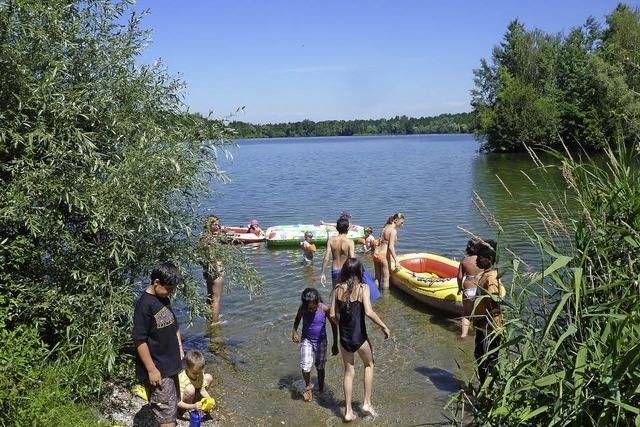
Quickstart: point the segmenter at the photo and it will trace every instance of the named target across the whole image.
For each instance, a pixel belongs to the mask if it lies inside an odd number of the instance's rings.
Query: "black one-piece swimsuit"
[[[368,338],[366,329],[364,307],[362,301],[352,301],[347,308],[347,302],[337,301],[340,315],[339,320],[340,342],[343,347],[348,351],[353,353],[357,351]]]

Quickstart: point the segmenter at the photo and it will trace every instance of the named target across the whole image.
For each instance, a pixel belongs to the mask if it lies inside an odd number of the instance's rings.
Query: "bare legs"
[[[211,324],[219,322],[220,307],[222,294],[224,285],[224,274],[217,277],[212,276],[205,272],[204,276],[207,286],[207,299],[211,306]]]
[[[362,408],[363,412],[377,417],[377,414],[372,405],[371,400],[373,381],[373,370],[374,366],[372,350],[368,340],[356,351],[364,364],[364,400]],[[355,376],[354,357],[354,353],[349,352],[342,346],[341,351],[344,367],[344,375],[343,384],[345,399],[345,421],[353,421],[356,417],[352,408],[352,393],[353,379]]]
[[[462,327],[461,338],[467,337],[470,325],[470,320],[468,316],[470,315],[473,308],[473,300],[468,299],[463,297],[463,316],[461,321]]]
[[[390,281],[390,277],[389,264],[388,258],[383,258],[383,260],[380,264],[381,272],[381,278],[380,289],[383,290],[388,290],[390,286],[389,281]]]
[[[341,351],[344,367],[343,387],[345,399],[345,415],[344,417],[345,421],[353,421],[356,417],[352,409],[352,393],[353,379],[355,375],[354,360],[354,354],[341,347]]]

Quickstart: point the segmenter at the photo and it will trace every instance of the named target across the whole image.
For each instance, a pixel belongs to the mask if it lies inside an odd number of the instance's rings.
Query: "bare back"
[[[477,276],[484,271],[478,267],[476,263],[477,256],[474,255],[465,257],[461,262],[461,268],[464,279],[463,285],[465,289],[476,287],[478,283]]]
[[[348,239],[345,234],[341,234],[337,236],[330,239],[328,243],[328,249],[331,253],[332,259],[332,269],[340,269],[348,258],[355,256],[355,247],[354,242]]]
[[[390,227],[386,224],[381,233],[378,247],[376,248],[376,252],[386,256],[387,251],[389,247],[390,242],[396,243],[395,241],[397,234],[395,227]]]

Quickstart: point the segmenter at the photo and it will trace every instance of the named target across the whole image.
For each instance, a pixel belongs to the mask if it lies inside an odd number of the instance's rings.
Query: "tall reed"
[[[460,394],[459,402],[464,402],[474,415],[474,422],[479,425],[594,425],[607,426],[640,424],[640,144],[630,148],[621,144],[605,150],[604,159],[574,158],[567,153],[553,153],[560,163],[567,191],[579,207],[573,218],[561,222],[551,210],[538,209],[545,233],[533,232],[531,237],[540,249],[542,268],[533,273],[521,271],[522,263],[515,256],[507,265],[512,281],[506,303],[502,305],[505,316],[504,327],[495,332],[502,335],[499,362],[485,383]]]

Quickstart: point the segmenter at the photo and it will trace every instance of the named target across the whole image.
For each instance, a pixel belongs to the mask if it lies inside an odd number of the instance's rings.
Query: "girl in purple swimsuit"
[[[356,418],[351,406],[352,394],[352,385],[355,374],[354,361],[354,353],[358,353],[365,367],[364,378],[364,401],[362,407],[362,411],[373,416],[377,415],[371,403],[374,361],[372,348],[366,331],[365,316],[369,317],[374,323],[381,327],[386,340],[390,335],[390,331],[372,308],[370,300],[370,288],[364,283],[363,276],[364,268],[361,262],[354,258],[348,258],[343,265],[341,272],[340,282],[333,291],[331,299],[330,318],[334,321],[338,320],[340,335],[341,352],[344,365],[344,379],[343,383],[346,407],[344,419],[349,422]]]
[[[325,369],[327,344],[326,323],[329,307],[324,304],[316,288],[306,288],[301,295],[301,303],[294,322],[292,334],[292,341],[296,343],[300,342],[300,350],[301,358],[300,365],[305,383],[305,390],[303,394],[304,401],[311,401],[313,397],[313,386],[311,382],[311,370],[314,363],[317,371],[319,392],[322,393],[324,389]],[[336,323],[329,319],[331,325],[333,338],[332,355],[338,355]],[[302,337],[298,335],[297,329],[301,319],[303,320]]]

